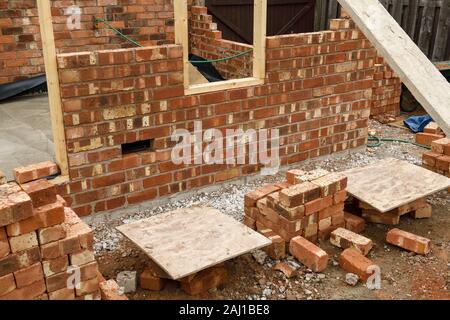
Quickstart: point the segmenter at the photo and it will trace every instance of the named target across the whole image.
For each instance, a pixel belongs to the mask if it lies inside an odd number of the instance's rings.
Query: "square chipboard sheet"
[[[448,188],[450,187],[450,179],[444,176],[423,168],[398,159],[388,158],[364,167],[351,169],[343,172],[348,178],[348,184],[347,189],[348,193],[359,200],[367,203],[379,211],[383,213],[394,209]]]
[[[271,244],[270,240],[239,222],[215,209],[207,207],[194,207],[190,208],[184,208],[118,227],[116,228],[141,249],[173,279],[177,280],[254,250],[262,248]]]

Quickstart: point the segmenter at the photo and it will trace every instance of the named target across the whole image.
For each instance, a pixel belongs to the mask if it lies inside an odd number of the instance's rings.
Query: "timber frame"
[[[235,79],[205,84],[190,85],[189,80],[189,63],[188,59],[189,53],[188,11],[188,7],[187,0],[178,0],[174,2],[175,30],[175,43],[183,47],[183,66],[185,94],[190,95],[244,87],[256,85],[260,85],[264,83],[266,66],[266,41],[267,19],[267,0],[254,0],[254,32],[253,55],[253,77],[239,79]]]
[[[37,4],[40,27],[40,31],[42,40],[42,45],[46,74],[50,111],[56,162],[60,169],[62,176],[68,176],[69,172],[65,133],[64,129],[62,105],[60,91],[58,70],[57,69],[57,65],[56,50],[54,36],[51,9],[50,0],[38,0]]]

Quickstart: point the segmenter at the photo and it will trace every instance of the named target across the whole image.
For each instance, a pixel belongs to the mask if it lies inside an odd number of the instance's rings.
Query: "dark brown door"
[[[250,44],[253,43],[253,10],[254,0],[206,0],[206,5],[210,14],[213,16],[214,20],[218,25],[218,29],[223,32],[223,38],[226,39]],[[314,31],[314,22],[315,0],[268,0],[267,36],[286,34],[310,32]]]

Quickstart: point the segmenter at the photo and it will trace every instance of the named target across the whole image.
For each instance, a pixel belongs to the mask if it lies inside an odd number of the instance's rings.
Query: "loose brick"
[[[141,273],[140,278],[140,285],[142,289],[154,291],[159,291],[163,290],[166,282],[166,279],[160,278],[154,274],[152,270],[150,269],[146,269]]]
[[[41,261],[40,248],[36,246],[30,249],[18,252],[15,254],[17,258],[19,266],[20,269],[28,267],[36,263]]]
[[[344,211],[345,228],[356,233],[362,233],[365,229],[365,220],[359,217]]]
[[[302,170],[298,169],[294,169],[286,172],[286,176],[287,182],[291,184],[292,185],[297,183],[296,181],[296,177],[299,175],[304,175],[306,172]]]
[[[38,235],[39,243],[42,245],[62,239],[66,237],[66,232],[62,225],[58,225],[54,226],[38,230]]]
[[[320,197],[326,197],[332,195],[338,192],[346,189],[347,185],[347,178],[344,174],[340,173],[331,173],[312,181],[312,183],[320,187]]]
[[[337,204],[345,202],[345,201],[347,198],[347,192],[346,190],[343,190],[339,191],[333,195],[333,204]]]
[[[442,156],[443,155],[432,151],[428,151],[430,152],[425,152],[422,156],[422,163],[427,166],[432,168],[436,167],[436,163],[438,158]]]
[[[45,278],[48,293],[53,292],[68,287],[68,280],[71,275],[69,272],[64,271],[50,276]]]
[[[94,252],[90,250],[83,250],[85,251],[78,252],[70,255],[70,259],[71,265],[79,266],[95,261]]]
[[[297,275],[297,273],[296,269],[286,263],[280,262],[273,267],[273,270],[282,272],[286,277],[287,278],[291,278]]]
[[[123,294],[120,293],[120,289],[116,281],[112,280],[103,281],[99,283],[99,286],[102,300],[128,300],[127,296]]]
[[[431,146],[433,141],[439,140],[443,138],[444,138],[444,136],[439,134],[423,133],[417,133],[416,136],[416,143],[427,146]]]
[[[24,192],[20,188],[16,183],[8,183],[6,184],[0,185],[0,227],[9,225],[19,221],[23,220],[32,216],[33,215],[32,204],[31,198]]]
[[[40,296],[45,293],[46,289],[45,283],[43,279],[39,281],[35,282],[29,286],[14,290],[6,295],[0,296],[0,300],[31,300]]]
[[[8,240],[5,228],[4,227],[0,227],[0,258],[2,258],[6,256],[10,253],[10,249]]]
[[[314,180],[318,179],[329,174],[329,171],[319,168],[308,172],[302,171],[298,173],[297,174],[295,178],[295,184],[299,184],[305,182],[310,182]]]
[[[18,183],[22,184],[43,178],[55,175],[59,173],[58,166],[54,163],[50,161],[43,162],[24,167],[17,168],[13,170],[13,175],[15,179]]]
[[[431,142],[431,144],[432,152],[443,155],[445,152],[445,148],[446,146],[450,146],[450,138],[441,138]]]
[[[448,172],[450,171],[450,156],[446,156],[444,155],[436,159],[436,169],[441,171]]]
[[[374,266],[374,263],[359,252],[352,248],[350,248],[343,251],[339,258],[339,263],[342,268],[349,273],[353,273],[359,276],[362,281],[367,281],[371,274],[369,270],[370,267]]]
[[[19,260],[17,256],[18,255],[12,254],[0,259],[0,277],[17,271],[20,269]]]
[[[414,252],[418,254],[425,255],[429,253],[431,249],[431,240],[399,229],[393,229],[388,232],[386,237],[386,241],[391,244],[402,248],[406,250]]]
[[[271,235],[267,237],[272,241],[272,244],[267,247],[264,248],[264,250],[267,254],[268,256],[274,260],[280,260],[286,257],[286,244],[283,238],[282,238],[278,235]]]
[[[256,229],[256,220],[247,215],[244,215],[244,218],[243,223],[248,227],[254,230]]]
[[[325,270],[327,266],[328,262],[328,254],[323,250],[315,245],[304,238],[299,236],[300,237],[293,238],[290,242],[289,250],[292,255],[299,261],[306,266],[315,272],[321,272]]]
[[[0,297],[11,292],[15,289],[16,289],[15,279],[13,275],[14,274],[6,274],[8,275],[0,276]]]
[[[349,248],[353,248],[365,256],[367,255],[372,248],[373,244],[372,240],[369,239],[344,228],[338,228],[331,233],[330,242],[334,245],[341,248],[345,249]]]
[[[255,207],[258,200],[262,199],[263,198],[272,193],[276,192],[280,190],[280,188],[274,185],[267,185],[245,195],[244,200],[245,206],[248,207]]]
[[[36,246],[38,246],[38,240],[36,234],[34,231],[20,236],[9,238],[9,242],[11,250],[14,253],[25,250],[30,249]]]
[[[418,209],[412,212],[410,212],[410,216],[414,218],[414,219],[418,219],[431,218],[432,214],[432,206],[428,204],[425,207]]]
[[[50,183],[46,180],[40,180],[30,182],[22,185],[23,190],[29,195],[35,208],[50,204],[56,202],[56,186]]]
[[[442,131],[437,123],[433,122],[431,122],[426,126],[425,127],[423,131],[425,133],[438,134],[442,134]]]
[[[185,278],[181,280],[181,286],[187,293],[191,295],[195,295],[206,292],[210,289],[217,288],[225,285],[228,279],[228,275],[227,271],[225,267],[214,267],[199,272],[192,276]]]
[[[95,276],[95,278],[84,281],[81,281],[81,282],[78,289],[77,287],[75,290],[76,294],[77,297],[85,295],[96,292],[99,290],[99,286],[97,278]]]
[[[14,273],[17,288],[20,288],[28,286],[35,282],[42,280],[44,276],[43,274],[42,267],[41,263],[37,263],[35,264],[30,266],[24,269],[22,269]]]
[[[400,215],[393,213],[381,213],[375,210],[362,209],[362,216],[365,220],[373,223],[389,225],[398,225],[400,222]]]
[[[305,182],[301,184],[294,185],[286,189],[280,190],[279,197],[281,204],[289,208],[297,207],[303,205],[308,202],[312,201],[320,197],[320,188],[316,185],[309,182]]]
[[[44,274],[47,277],[51,276],[58,273],[64,272],[66,271],[69,264],[68,257],[66,256],[62,256],[60,257],[55,259],[42,261],[42,265]]]
[[[75,298],[75,289],[63,288],[52,292],[49,292],[49,300],[74,300]]]

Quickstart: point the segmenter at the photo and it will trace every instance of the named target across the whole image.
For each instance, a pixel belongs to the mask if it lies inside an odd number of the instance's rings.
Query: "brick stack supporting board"
[[[431,151],[424,153],[422,158],[423,166],[428,169],[440,174],[450,177],[450,138],[442,138],[431,143]]]
[[[46,169],[41,166],[37,166],[15,170],[14,174],[19,177],[21,183],[15,182],[0,184],[0,300],[11,300],[48,299],[52,300],[81,299],[99,299],[100,295],[97,276],[98,268],[93,251],[93,236],[92,231],[70,208],[66,207],[64,199],[57,195],[56,186],[44,179],[39,179],[53,171],[56,166],[52,165]],[[75,273],[67,271],[75,267],[79,267],[80,275],[80,286],[72,289],[67,286],[68,278]]]
[[[340,227],[345,227],[344,204],[347,195],[346,190],[347,178],[339,173],[330,173],[319,169],[311,172],[305,172],[301,170],[292,170],[287,173],[288,183],[265,186],[245,195],[245,215],[244,222],[248,226],[259,231],[270,230],[282,238],[285,242],[289,242],[293,237],[301,236],[312,242],[329,238],[331,232]]]

